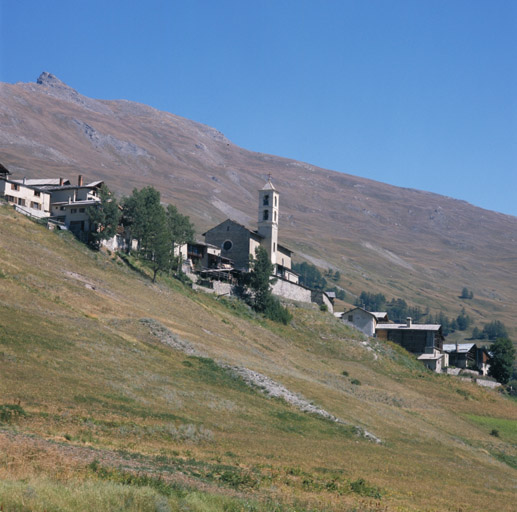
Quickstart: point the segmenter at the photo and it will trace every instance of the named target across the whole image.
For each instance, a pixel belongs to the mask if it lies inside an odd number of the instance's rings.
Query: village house
[[[395,342],[400,345],[408,351],[417,355],[419,360],[430,369],[436,372],[441,372],[443,368],[449,365],[448,355],[443,349],[443,344],[444,338],[440,324],[414,324],[409,316],[405,324],[385,323],[378,323],[376,326],[376,335],[378,339]]]
[[[484,376],[488,374],[490,355],[486,349],[477,347],[476,343],[465,343],[461,344],[443,344],[443,351],[449,355],[449,365],[452,366],[463,369],[476,369],[480,374]]]
[[[12,173],[2,166],[4,172],[0,172],[0,194],[8,203],[13,205],[20,213],[36,218],[47,218],[52,222],[56,223],[78,235],[89,231],[90,227],[89,222],[88,208],[97,206],[100,202],[99,191],[103,184],[101,180],[84,185],[83,178],[80,174],[76,185],[72,185],[68,179],[60,178],[26,179],[13,179],[8,176]]]
[[[357,307],[342,313],[336,313],[335,316],[341,319],[344,323],[353,327],[359,330],[370,337],[374,336],[376,331],[376,327],[379,322],[388,323],[388,314],[385,312],[370,312],[361,307]]]

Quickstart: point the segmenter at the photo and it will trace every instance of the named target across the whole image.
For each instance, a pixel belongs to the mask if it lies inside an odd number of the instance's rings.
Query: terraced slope
[[[0,212],[0,504],[6,510],[85,510],[162,510],[269,510],[512,511],[517,475],[517,404],[471,383],[429,373],[416,361],[393,345],[371,345],[324,312],[291,305],[294,318],[290,326],[280,326],[255,316],[241,305],[194,292],[175,281],[163,278],[155,284],[117,259],[91,251],[73,239],[51,232],[2,206]],[[333,416],[308,413],[266,391],[271,381]],[[261,385],[251,385],[244,371],[265,376]]]

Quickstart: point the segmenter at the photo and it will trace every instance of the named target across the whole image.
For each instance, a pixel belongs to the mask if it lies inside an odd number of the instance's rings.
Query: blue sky
[[[213,126],[237,144],[248,149],[282,156],[396,185],[426,190],[465,200],[482,207],[517,216],[517,2],[513,0],[340,0],[284,0],[82,1],[0,0],[0,82],[33,82],[43,70],[51,72],[83,94],[97,98],[134,100]]]

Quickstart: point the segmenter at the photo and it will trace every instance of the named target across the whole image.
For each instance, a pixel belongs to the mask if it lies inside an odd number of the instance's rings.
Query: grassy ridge
[[[240,306],[192,291],[166,278],[155,285],[119,261],[91,251],[67,236],[49,232],[2,206],[0,210],[0,405],[17,404],[27,413],[0,424],[0,504],[21,510],[79,510],[83,499],[104,510],[275,510],[432,510],[477,510],[511,510],[516,471],[511,465],[517,453],[512,427],[517,419],[516,403],[469,383],[429,373],[413,358],[393,345],[363,345],[363,338],[316,309],[292,307],[294,318],[290,326],[274,324],[253,315]],[[221,369],[214,361],[244,366],[271,377],[352,425],[368,429],[384,441],[380,447],[355,435],[352,429],[303,413],[279,400],[271,400]],[[201,356],[191,356],[162,344],[140,319],[152,317],[195,348]],[[482,415],[499,426],[489,428],[476,417]],[[30,493],[29,508],[23,509],[21,496]],[[174,492],[158,487],[161,478]],[[500,436],[489,435],[492,428],[499,428]],[[68,496],[63,506],[56,495]]]

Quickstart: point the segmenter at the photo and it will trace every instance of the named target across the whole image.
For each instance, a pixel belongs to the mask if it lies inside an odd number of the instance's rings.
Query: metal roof
[[[445,356],[442,355],[444,354],[431,354],[423,353],[425,354],[421,354],[418,358],[418,360],[437,360]]]
[[[379,320],[385,318],[387,319],[388,313],[386,312],[371,312],[372,316],[373,314],[377,320]]]
[[[468,343],[470,344],[444,344],[442,349],[446,352],[469,353],[468,352],[477,344],[473,343]]]
[[[17,183],[21,185],[31,186],[32,187],[59,186],[60,182],[60,179],[42,178],[44,179],[21,179],[11,180],[12,182]],[[63,180],[63,186],[67,186],[71,184],[69,180]]]
[[[385,324],[377,324],[376,329],[379,330],[419,330],[438,331],[442,328],[440,324],[414,324],[413,322],[409,328],[406,323],[402,324],[389,324],[383,323]]]
[[[87,206],[89,205],[100,204],[101,200],[90,199],[92,200],[87,200],[68,202],[69,201],[62,202],[58,202],[52,203],[52,206],[68,206],[72,207],[81,206]]]

